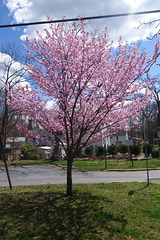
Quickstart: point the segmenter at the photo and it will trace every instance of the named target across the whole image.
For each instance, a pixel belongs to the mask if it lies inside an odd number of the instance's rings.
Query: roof
[[[6,142],[8,143],[17,142],[15,143],[21,142],[25,142],[25,137],[19,137],[13,138],[15,137],[10,137],[6,139]]]
[[[51,147],[47,146],[43,146],[38,148],[46,150],[51,150]]]

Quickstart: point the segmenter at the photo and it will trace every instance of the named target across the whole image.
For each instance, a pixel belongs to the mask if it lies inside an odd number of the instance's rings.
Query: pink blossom
[[[75,23],[69,27],[65,23],[61,24],[50,24],[50,30],[45,29],[46,35],[44,38],[38,32],[39,40],[31,41],[27,39],[29,50],[25,47],[29,55],[36,63],[28,65],[30,76],[38,86],[35,89],[23,88],[18,87],[14,93],[10,92],[10,99],[7,101],[10,106],[23,114],[35,119],[36,122],[51,135],[56,135],[64,148],[67,156],[68,164],[72,161],[79,149],[98,140],[102,135],[101,131],[103,130],[103,135],[116,132],[128,128],[128,118],[136,119],[139,111],[146,106],[152,98],[152,93],[147,90],[150,82],[146,83],[140,80],[157,58],[159,49],[159,42],[156,42],[155,49],[153,55],[148,58],[146,52],[139,52],[135,43],[130,49],[124,44],[120,38],[118,48],[113,51],[112,44],[108,42],[108,37],[107,28],[102,32],[101,36],[92,36],[86,31],[84,22],[80,21],[80,26]],[[46,109],[46,104],[48,100],[52,100],[56,102],[56,106],[51,109]],[[140,97],[136,94],[145,88],[145,95]],[[20,130],[27,134],[27,129],[21,126]],[[134,96],[131,102],[127,104],[126,100]]]

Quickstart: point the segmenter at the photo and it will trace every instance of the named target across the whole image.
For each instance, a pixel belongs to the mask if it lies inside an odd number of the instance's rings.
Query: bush
[[[152,158],[158,158],[159,156],[159,147],[157,145],[153,147],[155,148],[152,149]]]
[[[21,157],[25,160],[38,160],[40,159],[40,155],[35,152],[36,150],[33,144],[31,143],[26,143],[28,144],[23,143],[21,148],[23,157]]]
[[[77,153],[75,157],[76,158],[82,158],[82,150],[80,149]]]
[[[104,160],[105,159],[105,155],[102,155],[97,158],[100,160]]]
[[[89,157],[93,157],[93,146],[89,146],[85,148],[85,154]]]
[[[129,147],[130,149],[130,153],[134,155],[136,158],[140,153],[141,147],[138,145],[133,145]]]
[[[128,152],[128,146],[124,144],[122,144],[118,146],[118,152],[124,154]]]
[[[101,146],[97,146],[95,150],[96,154],[96,158],[97,157],[103,156],[104,158],[104,156],[106,152],[106,151],[105,147]]]
[[[40,160],[40,154],[36,153],[35,152],[32,156],[31,154],[31,160]]]
[[[152,158],[159,158],[159,150],[153,150],[152,153]]]
[[[117,153],[117,146],[116,145],[115,145],[108,146],[108,147],[107,151],[108,149],[108,154],[111,155],[116,155]]]
[[[147,157],[149,157],[149,156],[152,152],[152,146],[153,145],[147,144],[143,146],[143,152],[145,155],[146,158],[146,148],[147,150]],[[147,149],[146,147],[147,145]]]

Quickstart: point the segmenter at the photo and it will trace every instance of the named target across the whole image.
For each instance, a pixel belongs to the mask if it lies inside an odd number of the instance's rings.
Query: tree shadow
[[[148,187],[148,184],[146,185],[145,186],[141,188],[136,190],[132,190],[128,192],[128,196],[130,196],[134,194],[134,193],[142,190]]]
[[[58,239],[56,240],[75,239],[75,240],[82,239],[100,239],[104,233],[111,239],[117,232],[119,233],[123,231],[127,223],[127,222],[122,214],[117,216],[112,214],[112,203],[108,198],[98,197],[89,193],[81,193],[75,192],[72,197],[67,197],[61,194],[62,192],[57,193],[49,192],[51,193],[39,191],[31,194],[26,192],[16,198],[13,194],[3,194],[3,198],[0,199],[1,206],[0,211],[0,216],[3,216],[3,221],[0,227],[1,237],[7,237],[11,239],[32,239],[36,236],[38,240],[41,239],[51,240]],[[104,205],[105,202],[110,204],[110,209],[106,209]],[[12,232],[15,231],[14,238],[9,235],[8,231]]]

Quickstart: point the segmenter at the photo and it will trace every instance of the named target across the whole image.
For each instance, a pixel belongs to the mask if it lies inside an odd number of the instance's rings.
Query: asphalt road
[[[66,170],[61,170],[52,166],[43,165],[39,166],[33,166],[11,167],[9,167],[9,171],[12,183],[13,186],[24,185],[30,185],[51,184],[61,184],[66,183]],[[147,180],[147,176],[146,171],[120,172],[109,172],[111,171],[105,172],[101,172],[97,171],[99,172],[73,172],[73,183],[86,183],[119,182],[119,181],[124,182],[130,182],[134,181],[141,182],[146,182]],[[160,183],[160,170],[151,170],[153,171],[149,171],[150,182],[153,182]],[[8,186],[8,183],[6,173],[4,167],[0,167],[0,187],[4,186]]]

